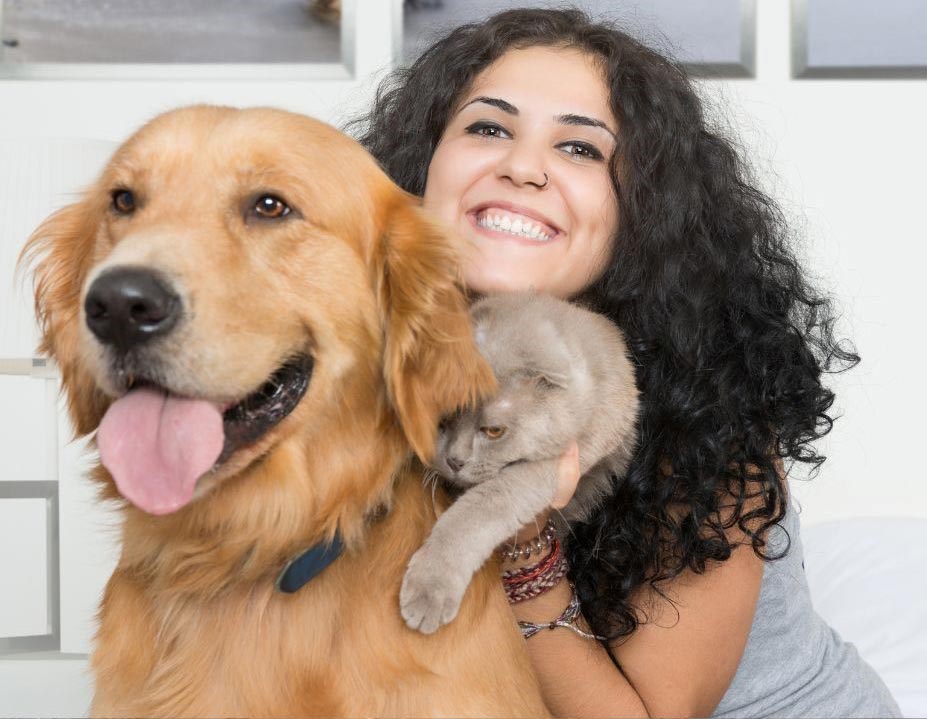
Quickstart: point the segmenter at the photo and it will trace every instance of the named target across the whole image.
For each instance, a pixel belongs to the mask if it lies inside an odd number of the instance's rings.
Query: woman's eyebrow
[[[613,138],[617,140],[615,133],[602,121],[597,119],[582,115],[570,113],[555,116],[555,121],[561,124],[579,126],[586,126],[595,127],[603,129],[610,134]],[[504,99],[484,96],[479,96],[469,101],[462,106],[461,110],[472,104],[479,103],[483,103],[497,108],[506,113],[515,116],[519,116],[519,109]]]
[[[493,106],[508,114],[517,116],[519,114],[519,110],[513,105],[503,99],[483,96],[479,96],[471,100],[461,107],[461,109],[475,103],[480,102]]]
[[[617,140],[615,134],[603,121],[593,118],[581,115],[573,114],[565,114],[554,117],[558,123],[569,125],[586,126],[601,128],[608,132],[613,138]]]

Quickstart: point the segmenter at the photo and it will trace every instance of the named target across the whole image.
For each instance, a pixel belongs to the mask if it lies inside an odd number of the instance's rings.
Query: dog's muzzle
[[[101,461],[112,476],[120,492],[136,506],[154,515],[174,512],[192,500],[198,478],[228,460],[235,452],[258,442],[294,410],[308,390],[314,364],[312,356],[297,349],[281,358],[281,362],[262,384],[232,403],[195,393],[180,392],[165,374],[172,352],[165,352],[157,340],[166,338],[181,322],[185,303],[166,276],[139,266],[109,267],[91,282],[84,303],[87,327],[107,352],[111,375],[118,395],[102,417],[96,436]]]

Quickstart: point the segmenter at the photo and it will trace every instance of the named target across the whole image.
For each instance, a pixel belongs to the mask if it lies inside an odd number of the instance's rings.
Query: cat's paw
[[[400,607],[402,616],[408,626],[429,635],[456,617],[468,582],[454,574],[455,567],[448,567],[443,561],[430,559],[421,548],[412,558],[407,569],[400,591]]]

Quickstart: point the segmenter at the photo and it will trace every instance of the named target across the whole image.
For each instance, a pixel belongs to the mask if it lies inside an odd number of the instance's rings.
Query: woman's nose
[[[548,180],[548,176],[545,170],[541,150],[526,142],[520,143],[516,140],[512,142],[511,149],[501,158],[497,171],[497,175],[500,179],[507,180],[519,187],[532,185],[540,189],[546,187]]]

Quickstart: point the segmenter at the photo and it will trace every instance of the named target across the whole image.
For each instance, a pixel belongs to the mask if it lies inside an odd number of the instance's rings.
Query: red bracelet
[[[556,537],[552,540],[550,553],[536,564],[516,570],[508,570],[502,573],[503,584],[508,601],[513,604],[538,596],[557,585],[567,572],[567,563],[559,541]]]

